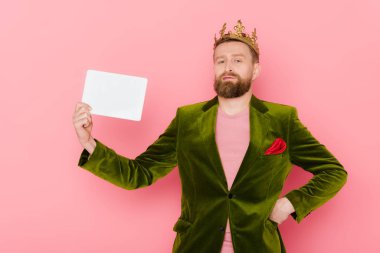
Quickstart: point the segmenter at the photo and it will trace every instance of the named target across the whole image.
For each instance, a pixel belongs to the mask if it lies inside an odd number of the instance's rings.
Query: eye
[[[221,60],[217,62],[218,64],[225,63],[223,62],[225,61]]]
[[[243,61],[240,59],[237,59],[234,61],[239,63]]]

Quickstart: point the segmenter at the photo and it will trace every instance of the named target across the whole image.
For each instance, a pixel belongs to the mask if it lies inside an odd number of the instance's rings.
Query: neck
[[[250,90],[246,92],[246,93],[239,97],[233,98],[226,98],[218,96],[219,105],[224,112],[229,115],[234,115],[239,113],[249,106],[250,100],[252,95],[252,91],[250,88]]]

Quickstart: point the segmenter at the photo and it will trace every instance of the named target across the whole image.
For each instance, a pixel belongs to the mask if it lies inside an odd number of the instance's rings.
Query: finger
[[[83,118],[90,118],[88,119],[92,120],[91,113],[87,111],[82,112],[74,115],[76,116],[73,117],[73,121],[76,121]]]
[[[77,123],[75,123],[77,127],[85,127],[85,128],[89,126],[90,124],[91,126],[91,123],[88,118],[84,118],[79,120],[75,122]]]
[[[79,109],[84,108],[88,108],[86,109],[90,110],[92,109],[90,105],[86,103],[80,102],[79,101],[76,105],[75,109],[76,113]]]
[[[82,102],[79,102],[76,104],[75,111],[77,111],[81,108],[86,106],[86,104]]]
[[[81,114],[81,113],[85,112],[89,114],[90,114],[90,109],[86,107],[81,107],[77,112],[77,114]]]
[[[77,102],[75,106],[75,112],[78,110],[81,105],[81,102]]]
[[[74,122],[76,122],[83,119],[87,118],[91,124],[92,120],[92,117],[87,113],[85,112],[77,116],[74,120]]]
[[[73,120],[76,120],[79,116],[83,114],[87,115],[91,117],[91,113],[90,112],[87,108],[83,107],[81,108],[76,112],[75,112],[73,116]]]
[[[87,118],[91,119],[91,117],[89,113],[88,112],[84,112],[78,115],[77,116],[74,120],[79,120],[80,119]]]

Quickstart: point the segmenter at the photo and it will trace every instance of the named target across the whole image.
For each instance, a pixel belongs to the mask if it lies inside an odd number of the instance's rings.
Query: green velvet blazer
[[[327,148],[316,139],[300,121],[295,107],[261,100],[252,95],[250,102],[250,142],[241,165],[230,189],[228,187],[215,139],[215,131],[217,111],[219,104],[217,96],[210,100],[179,107],[174,118],[164,132],[142,153],[133,160],[120,155],[96,139],[96,147],[91,156],[84,148],[77,165],[120,187],[130,190],[148,186],[167,174],[177,166],[179,170],[182,191],[181,206],[181,213],[173,228],[176,234],[172,252],[179,253],[219,253],[223,243],[226,224],[229,217],[234,250],[235,253],[275,253],[286,252],[277,223],[268,218],[281,193],[285,181],[294,164],[313,174],[312,179],[302,187],[291,191],[285,195],[293,205],[296,211],[290,215],[299,223],[302,219],[331,198],[343,187],[347,179],[347,172],[340,163]],[[265,155],[264,151],[280,136],[286,143],[286,150],[278,154]]]

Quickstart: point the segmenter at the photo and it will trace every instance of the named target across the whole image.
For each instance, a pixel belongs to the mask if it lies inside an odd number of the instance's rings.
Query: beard
[[[247,79],[242,79],[239,75],[231,73],[226,74],[232,76],[233,76],[238,80],[234,80],[230,81],[230,80],[225,81],[222,79],[225,74],[222,75],[214,81],[214,90],[216,91],[217,95],[226,98],[232,98],[239,97],[246,93],[250,89],[252,80],[251,81],[252,77]]]

